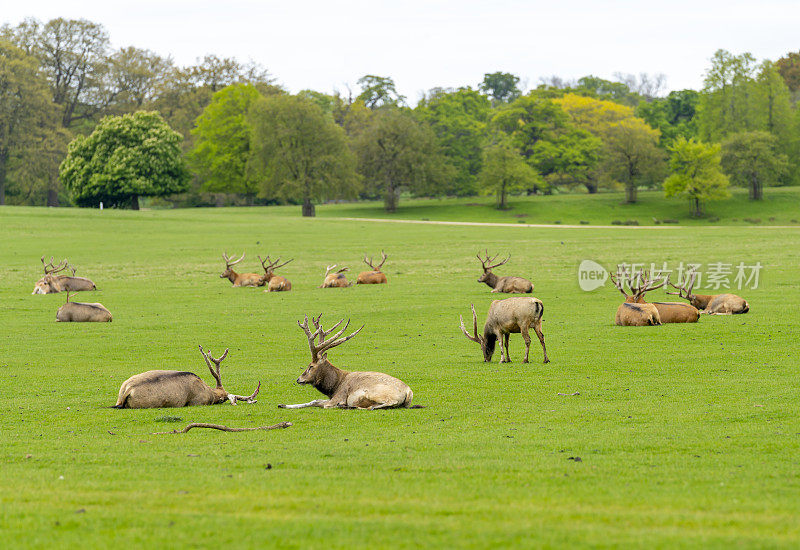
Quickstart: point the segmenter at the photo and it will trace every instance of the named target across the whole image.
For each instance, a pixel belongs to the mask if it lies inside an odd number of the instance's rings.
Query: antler
[[[651,275],[649,271],[640,271],[638,275],[640,286],[635,289],[635,299],[637,300],[642,299],[647,292],[660,288],[666,284],[667,279],[662,278],[660,283],[652,280]],[[634,287],[630,287],[633,291]]]
[[[280,258],[273,262],[270,259],[269,254],[263,261],[259,255],[258,257],[261,262],[262,267],[266,273],[273,271],[279,268],[284,266],[294,260],[291,259],[279,265],[277,265],[280,260]],[[268,263],[270,265],[264,265]]]
[[[220,364],[227,356],[229,349],[227,348],[221,357],[217,359],[213,358],[210,351],[205,352],[200,344],[199,348],[205,359],[210,371],[212,375],[215,379],[217,383],[217,388],[222,388],[222,385],[220,371]],[[216,370],[211,366],[212,361],[216,366]]]
[[[45,275],[57,273],[66,269],[68,263],[66,258],[56,266],[53,263],[54,258],[52,255],[49,264],[45,264],[45,256],[41,256],[41,261],[44,267],[44,271]]]
[[[382,261],[377,267],[373,265],[373,261],[371,257],[368,258],[365,254],[363,260],[363,261],[373,269],[373,271],[377,271],[379,272],[381,268],[384,264],[387,258],[387,256],[382,249],[381,253],[382,257]]]
[[[362,330],[365,324],[351,334],[345,337],[341,337],[349,326],[350,320],[329,340],[325,339],[333,332],[345,321],[342,319],[329,330],[325,330],[320,324],[321,314],[315,318],[312,315],[312,321],[316,329],[313,334],[308,324],[308,316],[304,315],[304,322],[297,321],[298,326],[303,329],[307,336],[312,357],[312,361],[316,362],[320,358],[324,356],[328,350],[340,345],[352,338]],[[315,343],[315,339],[319,336],[319,343]]]
[[[681,298],[690,299],[692,289],[697,277],[697,272],[691,271],[686,274],[682,285],[679,280],[679,286],[669,282],[669,277],[667,277],[667,283],[674,288],[678,289],[679,292],[674,292],[666,291],[667,294],[675,295],[679,295]]]
[[[73,278],[76,274],[76,268],[72,265],[70,263],[69,268],[70,268],[72,272],[72,273]]]
[[[467,338],[475,342],[480,343],[480,338],[478,334],[477,323],[477,317],[473,303],[471,307],[473,318],[473,337],[468,333],[464,324],[463,317],[459,314],[460,322],[460,328]]]
[[[223,255],[223,258],[226,263],[226,268],[229,268],[237,264],[243,260],[245,256],[245,252],[244,251],[240,258],[235,260],[231,260],[228,256],[226,252],[223,252],[222,257]]]
[[[490,258],[487,250],[485,251],[486,259],[481,258],[479,253],[476,257],[481,261],[484,272],[487,272],[494,268],[498,267],[506,263],[510,259],[510,255],[504,260],[496,264],[486,266],[487,264],[493,262],[499,255],[499,253],[494,256]]]
[[[241,396],[229,393],[227,397],[232,402],[230,403],[236,405],[236,401],[244,401],[251,404],[256,402],[255,397],[259,394],[261,384],[259,380],[256,390],[249,396]]]

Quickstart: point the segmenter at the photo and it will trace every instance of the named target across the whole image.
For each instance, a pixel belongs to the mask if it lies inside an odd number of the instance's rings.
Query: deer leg
[[[307,403],[287,405],[285,404],[279,404],[278,407],[288,409],[296,409],[310,407],[325,407],[326,404],[329,403],[329,400],[318,399]]]
[[[541,330],[541,326],[540,321],[535,323],[534,323],[533,327],[540,341],[543,351],[544,355],[544,359],[543,363],[549,363],[550,361],[547,355],[544,336]]]
[[[505,349],[505,356],[501,358],[501,362],[511,363],[508,344],[510,334],[508,333],[503,334],[500,342],[501,348],[501,352]]]
[[[529,352],[531,340],[529,333],[529,326],[522,326],[521,329],[521,333],[524,340],[526,346],[525,355],[522,363],[529,363]]]

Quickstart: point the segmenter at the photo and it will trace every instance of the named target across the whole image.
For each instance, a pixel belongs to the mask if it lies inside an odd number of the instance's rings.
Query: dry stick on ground
[[[556,395],[563,396],[575,396],[580,395],[580,392],[577,391],[573,393],[562,393],[560,392]]]
[[[260,430],[270,430],[274,429],[287,428],[294,424],[291,422],[281,422],[272,426],[265,426],[241,428],[233,428],[219,424],[203,423],[191,423],[182,430],[174,430],[166,432],[156,432],[152,435],[173,434],[185,433],[194,428],[207,428],[230,432],[238,432]]]

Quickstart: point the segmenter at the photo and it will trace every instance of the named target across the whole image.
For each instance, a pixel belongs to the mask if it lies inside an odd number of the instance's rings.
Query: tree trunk
[[[310,197],[305,197],[302,207],[302,217],[315,217],[315,206],[311,201]]]
[[[6,173],[8,156],[9,155],[3,152],[0,152],[0,205],[5,205],[5,195]]]
[[[751,174],[750,197],[751,200],[761,200],[763,197],[763,193],[762,189],[761,184],[756,174]]]
[[[388,212],[396,212],[398,204],[398,200],[397,191],[395,187],[391,184],[387,185],[387,189],[385,197],[385,210]]]
[[[636,203],[637,199],[637,187],[634,182],[629,182],[631,183],[626,184],[626,203]]]
[[[694,216],[697,217],[701,217],[703,214],[702,204],[699,198],[694,198],[695,208]]]
[[[505,210],[507,206],[506,205],[506,192],[505,185],[502,185],[499,192],[499,203],[498,208],[501,210]]]
[[[246,193],[245,196],[246,202],[246,206],[253,206],[254,204],[254,194],[252,193]]]
[[[587,182],[584,184],[589,194],[596,194],[598,191],[598,186],[597,182],[591,181],[593,182]]]
[[[140,209],[139,202],[139,198],[137,195],[133,195],[131,199],[130,204],[130,208],[133,210],[138,210]]]
[[[46,205],[49,207],[59,207],[58,196],[58,192],[57,188],[53,185],[48,188],[47,195],[47,200]]]

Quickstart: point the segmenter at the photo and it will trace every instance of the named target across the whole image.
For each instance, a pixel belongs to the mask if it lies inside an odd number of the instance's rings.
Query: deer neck
[[[706,309],[710,302],[715,296],[709,295],[690,295],[689,298],[691,305],[700,310]]]
[[[275,276],[274,272],[270,271],[266,272],[263,278],[264,281],[268,282]]]
[[[323,359],[319,367],[316,378],[312,385],[319,391],[330,398],[336,392],[343,382],[348,372],[338,368],[331,364],[327,359]]]
[[[229,274],[228,275],[228,279],[229,279],[231,283],[235,283],[239,276],[236,272],[231,269]]]
[[[494,288],[495,288],[499,280],[499,278],[497,275],[490,271],[489,271],[485,274],[485,278],[486,277],[484,281],[489,287]]]

